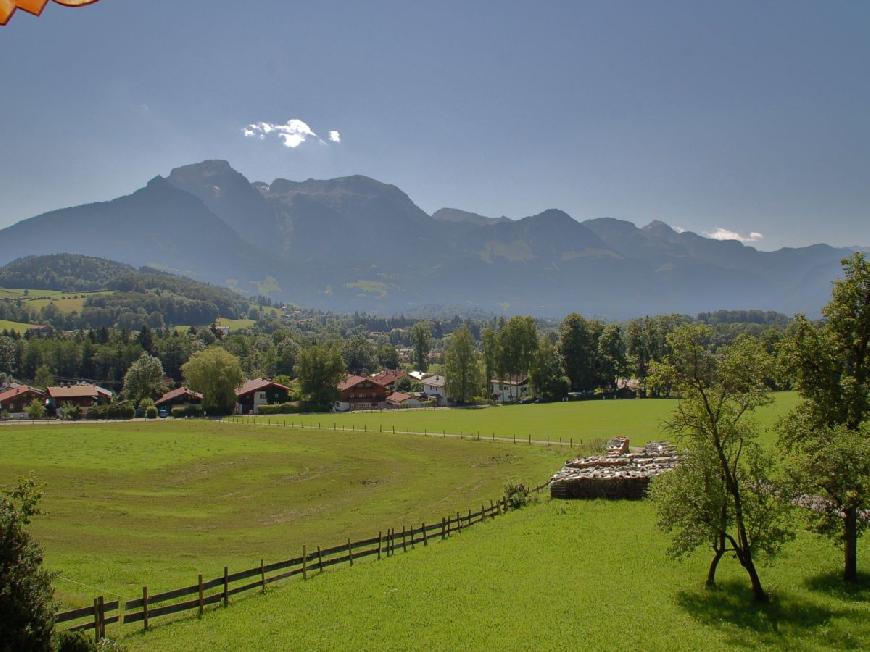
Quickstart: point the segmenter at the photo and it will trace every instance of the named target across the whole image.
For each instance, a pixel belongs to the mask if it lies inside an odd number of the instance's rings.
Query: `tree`
[[[418,371],[425,371],[428,367],[428,356],[431,349],[431,330],[429,324],[425,322],[418,322],[411,328],[410,335],[411,344],[413,349],[413,361]]]
[[[595,388],[595,374],[594,347],[591,334],[587,320],[577,313],[571,313],[565,317],[560,326],[560,349],[564,364],[565,371],[573,391],[587,391]]]
[[[377,353],[373,345],[365,336],[360,335],[356,335],[344,341],[342,349],[342,357],[349,372],[358,375],[367,375],[373,372],[377,366]]]
[[[32,538],[27,528],[32,518],[40,513],[39,506],[41,494],[34,479],[19,480],[16,488],[3,490],[0,494],[0,578],[0,646],[3,650],[46,651],[51,649],[51,635],[54,621],[55,607],[52,600],[51,574],[42,567],[43,555],[41,548]]]
[[[152,332],[148,325],[143,324],[138,334],[137,339],[138,342],[144,351],[149,354],[153,353],[154,345]]]
[[[244,378],[239,358],[217,346],[212,346],[204,350],[193,354],[181,368],[183,376],[189,388],[203,394],[203,406],[207,413],[231,413],[236,403],[235,389],[240,386]]]
[[[333,404],[338,396],[337,386],[345,373],[345,366],[341,354],[336,346],[322,345],[315,345],[301,350],[297,360],[296,373],[299,380],[300,391],[304,401],[311,406],[321,408],[327,408]]]
[[[493,378],[501,375],[501,370],[499,367],[501,357],[498,344],[499,339],[497,331],[493,328],[488,326],[484,330],[481,337],[482,341],[484,372],[484,379],[487,395],[490,391],[490,383]]]
[[[27,408],[27,412],[29,417],[34,420],[43,418],[45,414],[45,408],[42,402],[38,399],[33,399]]]
[[[771,462],[756,442],[757,430],[749,418],[756,408],[771,401],[764,380],[773,362],[757,341],[744,335],[730,345],[714,351],[709,344],[714,331],[707,325],[687,325],[668,334],[669,353],[662,362],[653,366],[651,377],[653,385],[671,387],[682,398],[666,427],[686,444],[689,466],[669,478],[662,476],[663,489],[653,491],[663,529],[676,533],[672,550],[678,554],[692,549],[705,540],[711,543],[714,554],[707,580],[712,583],[719,558],[727,551],[732,551],[749,577],[756,601],[768,601],[754,562],[758,553],[774,555],[789,536],[786,514],[787,502],[777,498],[769,477]]]
[[[598,369],[601,383],[615,389],[618,379],[626,376],[627,365],[625,344],[620,326],[616,324],[609,324],[603,328],[597,344]]]
[[[528,375],[537,349],[538,341],[537,329],[534,319],[530,317],[515,316],[510,318],[499,331],[498,340],[499,361],[497,365],[500,371],[512,378]]]
[[[394,346],[388,342],[384,342],[377,348],[377,357],[379,366],[384,369],[396,369],[399,367],[400,363],[398,352]]]
[[[546,401],[553,401],[560,400],[566,396],[570,388],[569,380],[565,375],[560,354],[549,338],[542,337],[536,352],[531,369],[530,378],[534,391]]]
[[[164,371],[160,359],[143,352],[140,357],[130,366],[124,377],[124,393],[135,405],[145,398],[153,398],[159,395],[164,389]]]
[[[831,302],[822,310],[827,322],[817,326],[802,317],[796,318],[782,347],[781,357],[804,401],[783,420],[779,427],[781,444],[789,453],[791,485],[799,495],[819,495],[810,518],[810,528],[834,538],[844,547],[844,581],[857,582],[857,540],[866,528],[867,522],[858,517],[861,510],[870,508],[870,387],[867,380],[870,367],[870,264],[860,252],[843,261],[844,278],[835,282]]]
[[[446,354],[445,364],[446,370],[446,388],[448,396],[451,400],[459,404],[466,404],[473,398],[480,389],[481,383],[478,356],[473,338],[467,326],[463,326],[451,334]]]
[[[12,337],[4,336],[0,336],[0,372],[10,374],[16,373],[17,368],[17,346],[15,341]]]
[[[34,377],[34,384],[38,387],[48,387],[54,384],[55,380],[51,370],[47,365],[41,365],[36,370]]]

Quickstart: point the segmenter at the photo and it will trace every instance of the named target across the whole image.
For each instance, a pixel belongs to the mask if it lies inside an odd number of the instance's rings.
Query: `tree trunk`
[[[724,553],[724,545],[722,548],[714,547],[714,556],[710,564],[707,578],[705,584],[706,588],[711,588],[715,587],[715,575],[718,565],[718,564]]]
[[[749,575],[752,587],[754,598],[756,602],[769,602],[769,596],[764,590],[751,557],[747,552],[746,560],[741,560],[741,563],[744,567]]]
[[[845,556],[844,581],[849,582],[857,582],[857,508],[851,507],[846,510],[846,516],[844,522],[844,542]]]

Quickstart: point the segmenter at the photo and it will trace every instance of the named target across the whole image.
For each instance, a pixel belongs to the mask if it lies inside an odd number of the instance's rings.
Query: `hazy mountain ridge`
[[[393,312],[440,304],[488,310],[520,311],[556,316],[573,309],[613,318],[674,311],[692,313],[723,308],[755,308],[816,314],[829,295],[831,282],[839,273],[839,261],[851,251],[822,245],[762,252],[735,241],[717,241],[689,232],[678,232],[659,220],[641,228],[628,221],[609,218],[578,221],[556,208],[519,220],[492,218],[458,209],[442,209],[429,216],[397,187],[361,175],[325,180],[250,182],[224,161],[206,161],[174,169],[167,178],[157,177],[135,193],[114,200],[58,210],[28,219],[0,231],[0,265],[23,255],[69,252],[106,257],[138,266],[148,265],[252,293],[270,291],[274,298],[330,309]]]

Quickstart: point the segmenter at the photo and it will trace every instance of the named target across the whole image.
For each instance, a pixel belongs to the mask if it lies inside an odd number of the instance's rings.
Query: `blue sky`
[[[53,208],[115,197],[176,166],[208,158],[225,158],[252,180],[323,178],[359,173],[400,186],[427,212],[448,205],[495,216],[523,217],[556,206],[580,220],[611,215],[644,224],[656,218],[703,234],[723,230],[757,238],[753,245],[766,249],[819,242],[870,245],[870,2],[447,2],[298,2],[291,0],[102,0],[89,8],[69,9],[50,3],[39,19],[19,11],[0,32],[2,120],[0,124],[0,227]],[[318,136],[288,148],[273,130],[263,139],[243,135],[245,125],[300,119]],[[329,140],[330,130],[339,131],[340,143]]]

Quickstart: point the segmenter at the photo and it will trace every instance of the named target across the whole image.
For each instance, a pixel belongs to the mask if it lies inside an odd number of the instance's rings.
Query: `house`
[[[248,381],[235,390],[237,400],[236,413],[241,414],[256,414],[260,405],[288,402],[290,388],[269,379],[259,378]]]
[[[439,406],[446,405],[446,377],[437,374],[424,377],[422,381],[424,397],[433,398]]]
[[[25,416],[28,407],[34,399],[43,401],[46,394],[42,391],[26,385],[18,385],[18,386],[10,388],[0,393],[0,411],[6,412],[12,416]]]
[[[388,392],[393,392],[397,381],[409,375],[404,370],[390,370],[388,369],[376,374],[371,375],[372,380],[384,386]]]
[[[49,406],[54,409],[61,408],[65,403],[81,407],[82,416],[86,416],[89,409],[95,405],[106,404],[111,402],[113,396],[112,392],[94,384],[79,384],[64,386],[53,386],[47,388]]]
[[[429,375],[425,372],[423,372],[418,370],[414,370],[409,373],[409,376],[418,381],[421,381]]]
[[[529,397],[531,392],[529,380],[528,376],[523,375],[504,379],[493,379],[491,382],[491,395],[494,400],[499,403],[510,403],[517,402]]]
[[[394,392],[386,398],[386,407],[391,408],[417,408],[426,406],[428,402],[426,399],[417,394],[398,392]]]
[[[372,378],[353,375],[348,375],[337,387],[340,396],[335,406],[338,411],[345,411],[357,409],[382,409],[385,405],[388,391],[385,386],[376,382]]]
[[[155,401],[155,405],[158,409],[163,408],[170,410],[174,407],[181,407],[193,404],[201,404],[203,399],[202,394],[193,391],[185,387],[180,387],[166,393]]]

